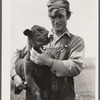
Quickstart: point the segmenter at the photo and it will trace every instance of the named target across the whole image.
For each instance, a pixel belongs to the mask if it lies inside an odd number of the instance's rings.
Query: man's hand
[[[48,56],[48,55],[43,53],[41,54],[40,54],[37,52],[32,48],[30,51],[30,59],[35,63],[41,65],[46,65],[50,67],[52,67],[53,61],[53,59]]]
[[[26,86],[22,83],[22,79],[18,76],[20,75],[16,75],[15,77],[14,75],[14,82],[17,88],[20,90],[24,89]]]

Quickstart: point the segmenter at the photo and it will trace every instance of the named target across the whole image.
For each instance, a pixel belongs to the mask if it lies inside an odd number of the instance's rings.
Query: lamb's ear
[[[32,34],[32,31],[28,29],[26,29],[23,33],[24,35],[29,36]]]

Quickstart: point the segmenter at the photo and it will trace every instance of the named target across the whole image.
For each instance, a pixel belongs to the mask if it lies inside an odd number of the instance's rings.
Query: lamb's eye
[[[41,35],[37,34],[34,36],[38,37]]]
[[[39,32],[44,33],[44,31],[42,30]]]
[[[38,41],[40,39],[39,36],[37,36],[34,38]]]

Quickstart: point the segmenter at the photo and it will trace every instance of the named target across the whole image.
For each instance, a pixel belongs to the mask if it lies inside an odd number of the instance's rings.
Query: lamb
[[[45,95],[43,99],[44,100],[48,100],[49,96],[48,97],[49,92],[48,94],[50,83],[50,76],[51,70],[50,72],[50,67],[48,67],[44,65],[38,65],[31,61],[30,58],[30,49],[33,48],[39,53],[42,53],[40,49],[41,48],[43,48],[43,45],[47,45],[50,41],[52,38],[52,36],[48,37],[48,32],[49,34],[48,30],[47,30],[44,28],[40,26],[36,25],[35,25],[30,29],[32,30],[27,29],[23,32],[26,37],[27,35],[28,43],[28,48],[27,52],[24,57],[25,57],[24,68],[25,79],[27,83],[27,85],[30,89],[32,93],[33,99],[34,100],[41,100],[42,96],[41,98],[41,93],[43,93],[44,91]]]

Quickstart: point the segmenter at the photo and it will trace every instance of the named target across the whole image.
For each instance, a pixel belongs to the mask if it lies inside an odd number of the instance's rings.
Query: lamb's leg
[[[40,90],[36,84],[33,78],[31,77],[29,76],[31,75],[26,75],[26,78],[27,84],[31,91],[32,95],[34,99],[35,100],[41,100],[40,91]]]
[[[36,84],[33,77],[32,78],[32,73],[34,69],[34,64],[31,60],[27,59],[25,63],[25,78],[27,82],[27,84],[31,91],[33,96],[34,100],[41,100],[40,91],[40,90]]]
[[[19,59],[15,64],[15,69],[17,74],[19,75],[23,82],[24,84],[25,80],[24,69],[23,59]],[[17,94],[21,94],[19,93],[23,90],[18,89],[15,85],[14,93]]]

